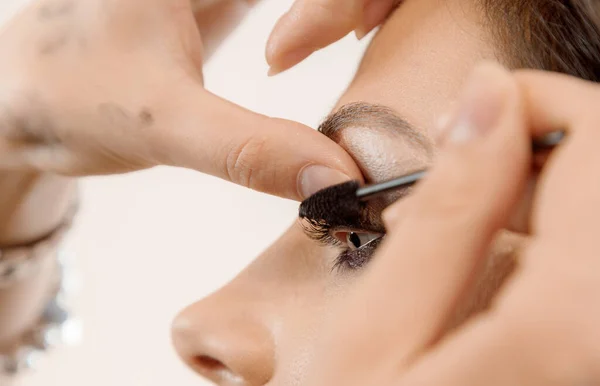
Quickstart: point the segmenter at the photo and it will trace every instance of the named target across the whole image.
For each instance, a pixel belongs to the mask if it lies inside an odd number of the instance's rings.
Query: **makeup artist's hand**
[[[487,65],[478,70],[468,84],[456,117],[447,126],[437,162],[427,178],[417,186],[413,196],[388,208],[385,214],[388,237],[368,269],[341,306],[332,312],[336,319],[326,331],[321,353],[316,360],[309,386],[339,384],[354,386],[429,385],[433,386],[498,385],[590,385],[600,383],[600,310],[598,306],[600,287],[600,244],[598,238],[600,211],[600,153],[596,150],[600,139],[599,86],[562,75],[530,71],[511,74],[496,66]],[[565,129],[568,137],[550,156],[543,169],[533,195],[530,238],[524,246],[519,267],[497,295],[490,308],[444,335],[458,304],[473,291],[474,280],[483,268],[492,240],[508,222],[510,215],[522,197],[531,167],[530,142],[532,136]]]
[[[402,0],[295,0],[290,10],[280,18],[270,35],[266,50],[266,59],[270,66],[269,74],[273,75],[293,67],[314,52],[339,40],[354,30],[358,39],[360,39],[383,22]]]
[[[164,164],[193,168],[257,190],[295,199],[343,178],[341,172],[355,177],[358,172],[351,158],[337,145],[308,127],[293,122],[261,116],[219,98],[203,88],[202,77],[203,48],[196,21],[212,20],[219,7],[199,4],[195,16],[188,0],[42,0],[35,2],[8,24],[0,35],[0,170],[33,170],[71,175],[80,175],[124,172]],[[223,28],[200,27],[214,43],[223,35]]]

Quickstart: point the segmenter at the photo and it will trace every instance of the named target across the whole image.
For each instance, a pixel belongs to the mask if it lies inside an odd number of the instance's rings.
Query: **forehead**
[[[352,83],[337,104],[336,109],[348,103],[363,101],[380,104],[390,107],[406,118],[409,122],[427,132],[435,123],[439,116],[446,111],[457,98],[462,84],[475,64],[481,60],[494,58],[492,47],[475,0],[405,0],[380,30],[373,40]]]

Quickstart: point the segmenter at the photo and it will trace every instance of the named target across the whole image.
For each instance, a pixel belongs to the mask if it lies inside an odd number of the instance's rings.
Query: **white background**
[[[40,371],[21,380],[18,386],[104,386],[108,385],[181,386],[206,384],[180,363],[171,346],[169,337],[170,323],[178,310],[223,285],[268,245],[296,218],[297,204],[242,189],[191,171],[168,168],[157,168],[129,175],[87,179],[82,183],[83,207],[70,241],[83,277],[77,310],[84,323],[84,341],[79,346],[57,351],[41,363]],[[211,90],[242,105],[262,113],[297,120],[315,127],[328,112],[351,78],[365,43],[358,44],[352,34],[333,47],[312,57],[298,68],[274,78],[266,78],[267,66],[263,56],[266,39],[275,21],[291,4],[291,0],[264,0],[205,67],[206,86]],[[7,19],[28,0],[0,0],[0,24]]]

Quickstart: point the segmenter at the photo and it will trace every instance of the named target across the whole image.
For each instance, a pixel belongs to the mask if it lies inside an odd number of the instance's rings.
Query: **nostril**
[[[226,366],[220,361],[216,359],[206,355],[199,355],[194,357],[194,361],[197,366],[212,372],[226,369]]]
[[[172,338],[176,351],[188,366],[200,375],[217,384],[224,386],[235,386],[264,385],[268,383],[272,376],[274,364],[274,347],[271,332],[260,316],[261,320],[253,320],[255,315],[249,312],[241,312],[245,317],[240,317],[237,299],[230,316],[228,308],[214,305],[212,301],[204,300],[201,308],[197,304],[187,309],[175,319],[172,329]],[[252,319],[247,318],[246,315],[251,315]],[[218,313],[212,312],[214,308]]]
[[[222,362],[208,355],[198,355],[193,357],[193,363],[197,370],[206,377],[217,383],[227,382],[227,384],[243,384],[243,379]]]

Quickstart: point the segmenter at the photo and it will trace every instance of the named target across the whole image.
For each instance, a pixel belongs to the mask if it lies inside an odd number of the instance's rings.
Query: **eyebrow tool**
[[[361,213],[366,201],[388,192],[402,189],[412,186],[427,175],[427,170],[420,170],[406,175],[378,183],[361,187],[358,181],[354,180],[326,188],[314,194],[302,202],[299,209],[299,217],[313,221],[328,223],[336,223],[341,220],[347,223],[357,222],[360,218]],[[532,141],[532,151],[538,154],[552,149],[561,142],[564,136],[564,132],[554,132],[543,137]]]

